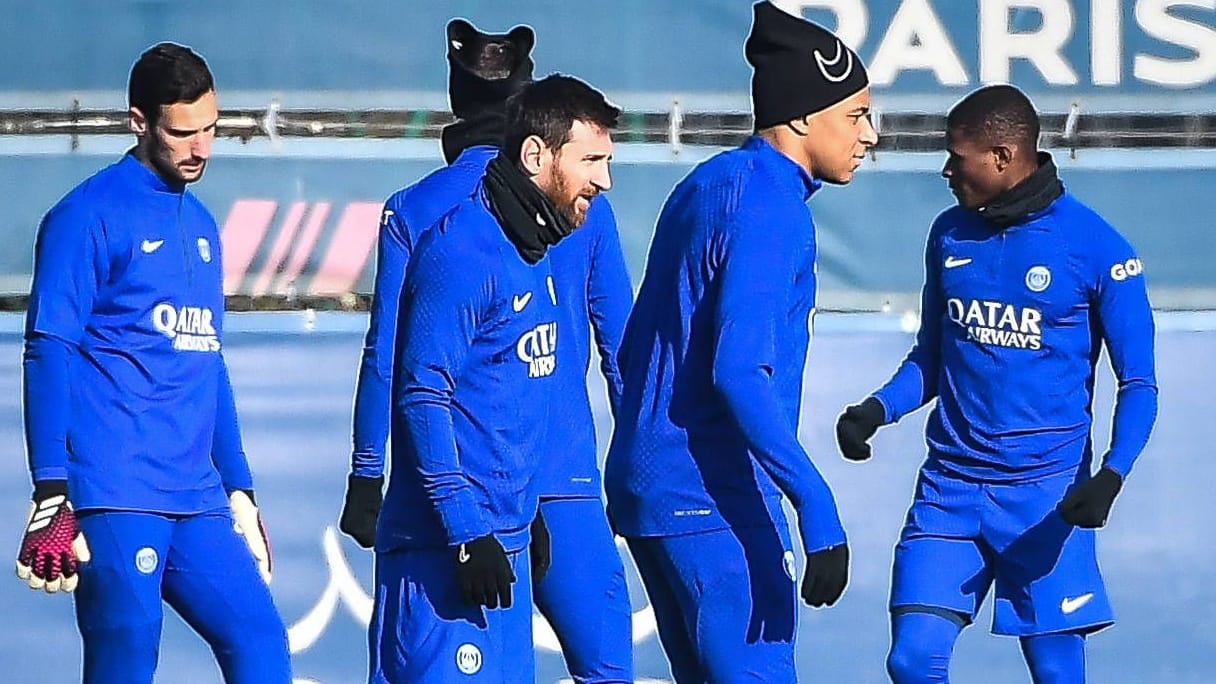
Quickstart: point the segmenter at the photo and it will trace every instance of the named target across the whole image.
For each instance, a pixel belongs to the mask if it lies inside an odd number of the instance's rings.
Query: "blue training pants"
[[[542,500],[541,509],[550,533],[552,565],[546,575],[534,588],[534,599],[537,607],[556,632],[570,674],[577,684],[633,682],[632,633],[632,614],[623,565],[601,500],[589,498]]]
[[[188,516],[169,516],[146,512],[86,511],[79,514],[79,523],[93,557],[81,566],[79,585],[75,593],[76,620],[83,640],[84,684],[151,684],[157,664],[164,603],[168,603],[211,647],[227,684],[290,684],[292,680],[286,629],[244,539],[235,532],[230,512],[224,510]]]

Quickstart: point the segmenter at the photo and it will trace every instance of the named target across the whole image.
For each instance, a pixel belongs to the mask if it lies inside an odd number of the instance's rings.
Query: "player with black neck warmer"
[[[960,632],[973,621],[991,588],[995,593],[992,632],[1018,638],[1034,682],[1085,682],[1085,638],[1113,623],[1113,614],[1096,558],[1094,528],[1104,526],[1123,483],[1148,441],[1158,408],[1153,346],[1154,325],[1141,262],[1132,247],[1115,229],[1066,190],[1049,155],[1038,150],[1039,117],[1028,97],[1011,85],[980,88],[959,102],[947,116],[947,157],[942,173],[958,202],[935,218],[926,243],[920,329],[912,348],[889,382],[839,416],[836,435],[844,458],[858,462],[870,458],[869,439],[881,428],[933,402],[926,426],[928,450],[894,558],[890,604],[893,641],[887,664],[895,684],[948,681],[951,657]],[[1111,441],[1095,472],[1092,432],[1095,368],[1104,345],[1118,382]]]
[[[571,202],[560,207],[514,162],[501,153],[488,164],[483,182],[491,209],[506,234],[528,263],[535,264],[544,257],[547,249],[571,234],[586,217],[577,215],[574,203],[585,198],[577,194]]]
[[[366,549],[373,546],[384,481],[385,451],[390,425],[390,378],[401,286],[413,251],[422,233],[434,225],[439,218],[472,193],[502,142],[506,99],[532,78],[531,50],[535,38],[531,28],[519,25],[505,34],[484,34],[463,19],[452,19],[445,30],[446,48],[450,67],[449,98],[460,119],[445,130],[444,152],[449,164],[396,192],[385,202],[378,241],[376,271],[369,324],[359,370],[354,404],[352,466],[339,528]]]
[[[535,667],[532,644],[532,562],[549,563],[548,550],[529,546],[538,516],[541,469],[552,467],[548,430],[557,404],[561,403],[559,370],[568,365],[586,368],[559,329],[572,327],[564,312],[568,291],[547,252],[586,220],[595,196],[610,188],[611,134],[620,111],[589,85],[568,76],[554,75],[526,85],[507,102],[503,148],[485,181],[420,238],[402,288],[393,374],[392,470],[376,533],[375,592],[370,632],[372,681],[447,681],[455,667],[464,675],[478,674],[492,681],[533,681]]]
[[[669,195],[658,221],[643,282],[618,356],[625,388],[605,471],[610,519],[626,538],[656,612],[660,637],[677,682],[795,681],[794,640],[797,631],[796,560],[781,495],[795,508],[805,561],[800,595],[809,606],[834,605],[847,585],[849,552],[832,491],[797,438],[801,391],[815,293],[815,226],[806,203],[822,183],[847,184],[877,136],[869,120],[869,82],[860,58],[828,30],[762,2],[754,6],[754,24],[744,52],[753,69],[752,98],[757,133],[737,148],[717,155],[697,166]]]
[[[554,394],[563,397],[548,425],[549,442],[538,484],[542,504],[532,527],[534,602],[557,633],[571,677],[583,682],[632,681],[631,612],[622,562],[606,519],[587,376],[593,343],[597,349],[612,408],[620,397],[616,352],[632,300],[632,286],[622,252],[615,217],[607,197],[583,188],[582,197],[595,195],[582,222],[579,196],[567,204],[567,217],[543,195],[519,166],[504,159],[486,182],[505,193],[496,201],[510,239],[526,262],[538,262],[547,251],[558,299],[563,349],[571,362],[558,365],[553,374]],[[355,398],[352,465],[340,528],[364,547],[374,546],[382,493],[391,409],[390,385],[400,296],[404,275],[420,237],[443,215],[472,194],[501,147],[506,129],[506,99],[531,81],[533,32],[523,25],[501,34],[482,33],[463,19],[453,19],[445,32],[451,106],[460,120],[444,129],[444,154],[449,164],[392,195],[386,203],[379,237],[374,296]],[[531,220],[538,214],[549,217],[543,227]]]
[[[582,176],[582,164],[600,165],[602,150],[584,150],[580,141],[588,126],[603,128],[614,109],[583,101],[583,86],[573,79],[551,77],[544,88],[526,89],[509,102],[504,150],[489,163],[483,185],[489,208],[525,262],[538,263],[548,255],[560,308],[562,362],[555,371],[555,392],[537,486],[541,511],[533,528],[533,562],[549,564],[549,571],[535,574],[533,590],[536,605],[557,634],[570,675],[579,683],[633,682],[631,610],[623,565],[604,511],[593,416],[586,387],[593,331],[609,396],[609,405],[615,415],[621,391],[615,356],[632,300],[632,289],[611,210],[601,192],[608,190],[608,177]],[[557,150],[547,171],[527,152],[533,148],[518,136],[527,131],[545,131],[545,146]],[[567,136],[556,134],[568,127],[564,119],[549,121],[535,115],[544,101],[567,101],[576,118]],[[546,542],[552,552],[546,557],[539,553]]]

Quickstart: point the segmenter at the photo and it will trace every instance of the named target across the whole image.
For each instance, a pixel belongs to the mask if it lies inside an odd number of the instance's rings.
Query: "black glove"
[[[383,501],[382,488],[385,479],[383,475],[375,478],[362,477],[350,474],[339,527],[341,531],[351,537],[363,548],[371,548],[374,543],[378,516]]]
[[[871,457],[871,448],[867,442],[885,422],[885,408],[875,397],[869,397],[859,404],[848,407],[838,419],[836,426],[837,442],[844,458],[851,461],[864,461]]]
[[[541,511],[539,509],[531,525],[531,541],[529,549],[532,569],[532,581],[534,585],[541,581],[551,566],[551,540],[549,531]]]
[[[841,544],[830,548],[807,554],[805,571],[801,589],[801,596],[806,603],[813,607],[831,606],[840,598],[848,582],[849,570],[849,552],[847,544]]]
[[[516,579],[503,547],[493,535],[489,535],[458,545],[454,550],[456,578],[464,599],[469,605],[478,606],[483,605],[490,609],[509,608],[512,604],[512,592],[511,585]]]
[[[1122,477],[1112,469],[1103,467],[1090,479],[1077,486],[1063,499],[1058,508],[1063,519],[1070,524],[1084,528],[1097,528],[1105,525],[1114,501],[1123,484]]]

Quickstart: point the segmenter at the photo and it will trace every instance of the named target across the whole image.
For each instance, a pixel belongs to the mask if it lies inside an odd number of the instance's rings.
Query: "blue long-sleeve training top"
[[[190,513],[226,507],[225,490],[252,489],[252,477],[241,445],[232,390],[222,356],[223,293],[220,243],[214,218],[185,186],[165,182],[130,153],[74,188],[45,215],[38,232],[24,347],[24,409],[29,465],[34,482],[66,478],[74,507]]]
[[[618,356],[625,387],[604,476],[610,514],[618,532],[630,536],[661,536],[783,522],[779,492],[787,495],[797,512],[799,530],[807,551],[820,550],[846,541],[832,492],[797,439],[802,377],[816,292],[814,223],[806,203],[819,183],[761,138],[754,136],[738,149],[719,154],[698,166],[674,189],[659,217],[642,285]]]
[[[561,400],[550,424],[551,446],[547,451],[540,491],[544,496],[599,497],[601,493],[593,417],[587,392],[587,375],[592,334],[601,358],[601,370],[607,382],[611,406],[616,407],[620,384],[615,358],[632,300],[632,287],[626,269],[614,214],[605,196],[594,198],[585,224],[549,251],[549,258],[562,291],[565,340],[581,363],[563,364],[556,373],[556,391]],[[472,193],[498,150],[492,146],[474,146],[463,151],[451,165],[436,170],[418,182],[392,195],[385,204],[381,227],[372,308],[359,371],[354,410],[352,473],[365,478],[383,474],[391,413],[390,387],[400,294],[411,255],[422,234]]]
[[[398,352],[393,374],[392,472],[378,524],[376,550],[446,547],[494,534],[509,552],[525,547],[538,501],[536,472],[541,463],[554,388],[553,375],[559,361],[559,294],[547,256],[533,266],[524,261],[493,217],[481,188],[422,236],[414,252],[403,287],[398,329]]]
[[[548,445],[540,474],[539,491],[543,497],[564,498],[601,498],[602,482],[598,465],[595,425],[588,393],[588,374],[593,341],[599,353],[601,372],[606,382],[610,408],[615,416],[621,391],[621,380],[616,358],[633,299],[631,280],[628,274],[612,209],[605,197],[599,195],[592,201],[585,223],[548,252],[559,293],[563,360],[569,358],[572,362],[559,364],[555,374],[554,398],[548,432]]]
[[[1154,363],[1154,324],[1141,261],[1127,241],[1096,213],[1066,192],[1050,206],[1003,230],[984,221],[979,214],[956,206],[940,214],[931,228],[925,253],[926,280],[922,294],[922,322],[913,347],[890,381],[875,393],[892,422],[937,398],[926,427],[929,459],[962,476],[987,481],[1023,479],[1087,467],[1092,460],[1091,429],[1095,368],[1104,342],[1118,382],[1112,441],[1102,463],[1126,477],[1149,437],[1158,407]]]

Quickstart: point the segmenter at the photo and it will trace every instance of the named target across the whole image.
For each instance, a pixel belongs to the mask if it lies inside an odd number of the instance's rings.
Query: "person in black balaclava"
[[[452,165],[463,151],[474,146],[499,146],[502,140],[506,99],[532,79],[533,65],[530,54],[535,42],[534,32],[530,27],[521,25],[504,34],[484,34],[464,19],[453,19],[447,26],[449,75],[448,95],[451,111],[458,119],[443,129],[441,136],[445,161]]]
[[[800,594],[810,607],[832,606],[841,596],[848,581],[849,549],[831,489],[797,439],[802,377],[809,341],[808,321],[816,299],[815,228],[807,202],[823,182],[846,184],[877,137],[869,121],[869,82],[860,58],[828,30],[762,2],[754,5],[754,24],[744,52],[754,71],[752,94],[757,135],[699,165],[670,193],[656,227],[643,280],[619,355],[624,391],[604,476],[610,517],[628,543],[656,613],[660,638],[677,682],[795,682],[794,640],[797,629],[797,560],[781,501],[784,494],[795,511],[805,559]]]

